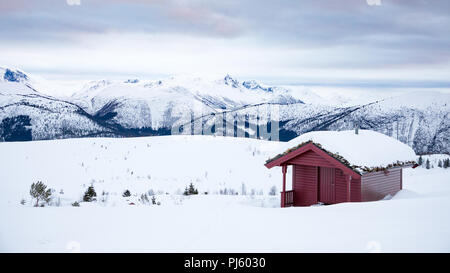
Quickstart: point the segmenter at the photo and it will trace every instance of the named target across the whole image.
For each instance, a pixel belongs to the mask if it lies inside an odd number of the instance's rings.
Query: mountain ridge
[[[412,93],[380,99],[369,103],[344,106],[315,103],[305,103],[300,96],[283,87],[263,85],[253,80],[240,81],[227,75],[221,79],[207,80],[197,77],[171,77],[164,80],[142,81],[138,79],[130,79],[123,81],[100,80],[87,83],[81,90],[66,98],[45,95],[40,88],[39,82],[21,70],[0,67],[0,141],[18,141],[98,136],[119,137],[174,134],[174,128],[183,128],[175,133],[188,134],[209,134],[263,138],[271,137],[263,133],[277,123],[280,141],[287,141],[305,132],[321,130],[348,130],[358,126],[363,129],[371,129],[396,138],[413,147],[416,153],[450,153],[450,125],[448,117],[450,110],[450,95],[442,93]],[[31,138],[14,138],[14,130],[30,130]]]

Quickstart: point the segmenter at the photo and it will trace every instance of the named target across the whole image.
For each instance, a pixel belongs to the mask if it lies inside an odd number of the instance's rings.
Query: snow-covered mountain
[[[130,136],[166,135],[175,132],[185,134],[207,134],[278,139],[286,141],[306,132],[321,130],[347,130],[358,126],[364,129],[372,129],[394,137],[413,147],[417,153],[450,153],[450,124],[448,117],[450,110],[450,94],[435,92],[424,92],[408,93],[388,98],[380,96],[369,103],[326,103],[328,100],[308,90],[297,92],[286,87],[268,86],[253,80],[240,81],[228,75],[218,79],[206,79],[197,77],[179,76],[153,81],[144,81],[137,79],[130,79],[123,81],[102,80],[89,82],[70,97],[64,98],[46,95],[45,89],[47,85],[38,79],[20,70],[8,68],[0,68],[0,140],[6,141],[29,140],[99,136],[125,137]],[[280,134],[273,138],[275,131]]]
[[[119,123],[126,128],[170,128],[174,122],[191,112],[195,116],[204,113],[214,113],[260,103],[279,103],[283,104],[294,103],[302,103],[302,101],[292,97],[286,89],[274,87],[266,87],[255,83],[239,82],[228,75],[222,79],[216,80],[208,80],[192,77],[171,77],[165,80],[151,81],[140,81],[136,79],[131,79],[121,82],[116,82],[105,80],[90,82],[81,90],[72,96],[72,100],[92,115],[103,116],[110,114],[110,121]]]

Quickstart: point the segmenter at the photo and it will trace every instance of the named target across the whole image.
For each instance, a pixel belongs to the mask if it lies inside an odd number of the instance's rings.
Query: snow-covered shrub
[[[247,192],[245,183],[242,183],[241,188],[241,195],[247,195]]]
[[[223,188],[225,189],[220,189],[219,192],[220,195],[238,195],[238,191],[234,190],[236,189],[228,188]]]
[[[269,195],[274,196],[277,194],[277,188],[274,184],[274,186],[272,186],[269,192]]]
[[[127,191],[126,189],[122,195],[124,197],[130,197],[131,195],[130,191],[127,189]]]
[[[85,193],[83,197],[83,201],[86,202],[96,201],[95,200],[97,195],[93,186],[89,186]]]
[[[423,159],[421,155],[420,154],[418,161],[418,165],[422,165],[423,163]]]
[[[155,195],[155,194],[153,190],[154,189],[151,189],[148,191],[148,195],[151,196]]]
[[[151,200],[153,205],[157,204],[156,203],[156,199],[154,195],[152,196],[152,200]]]
[[[26,203],[25,199],[22,198],[20,202],[21,205],[25,205]]]
[[[38,183],[32,183],[30,191],[30,195],[36,200],[35,207],[42,206],[44,206],[44,203],[47,204],[51,199],[52,190],[51,189],[47,189],[47,186],[41,181],[36,182]],[[40,205],[39,202],[41,201],[45,202]]]
[[[102,203],[106,203],[106,202],[108,199],[108,193],[104,191],[102,191],[102,195],[100,200]]]
[[[73,204],[72,202],[72,206],[77,207],[81,206],[80,205],[79,202],[75,201]]]
[[[430,163],[429,159],[427,159],[425,165],[426,163],[426,169],[430,169]]]
[[[140,199],[141,203],[145,204],[149,204],[149,202],[150,202],[147,194],[145,193],[143,194],[141,194]]]
[[[50,203],[51,206],[55,206],[60,207],[61,205],[61,200],[59,196],[54,202]]]

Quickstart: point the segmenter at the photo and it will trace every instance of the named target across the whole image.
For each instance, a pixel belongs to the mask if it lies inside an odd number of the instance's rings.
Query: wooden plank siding
[[[307,151],[299,156],[290,160],[289,160],[287,164],[291,165],[298,165],[315,166],[319,166],[332,168],[335,166],[328,162],[322,157],[313,151]]]
[[[347,178],[344,174],[340,169],[334,169],[335,171],[335,203],[338,203],[347,202],[347,195],[348,191]]]
[[[307,206],[321,202],[329,204],[339,203],[351,201],[361,201],[361,179],[357,177],[352,177],[350,188],[350,198],[349,195],[348,183],[349,175],[345,173],[342,169],[336,167],[319,154],[312,150],[310,150],[286,162],[289,165],[293,165],[292,182],[292,188],[294,192],[294,206]],[[327,176],[326,180],[333,181],[333,185],[319,182],[324,179],[323,175]]]
[[[355,178],[360,178],[361,175],[335,158],[334,158],[313,143],[309,143],[291,152],[270,161],[264,165],[269,169],[276,166],[288,165],[292,165],[299,164],[313,166],[311,162],[312,161],[300,159],[305,155],[303,154],[309,153],[310,159],[315,161],[318,165],[315,166],[331,167],[338,168],[342,170],[345,174],[350,175]]]
[[[361,178],[355,179],[353,178],[352,177],[350,189],[351,187],[350,196],[351,202],[360,202],[362,201],[361,194]]]
[[[319,170],[319,201],[326,204],[331,204],[335,203],[336,192],[335,189],[335,169],[333,168],[320,167]]]
[[[323,202],[331,199],[335,200],[331,203],[338,203],[347,202],[348,187],[346,175],[339,169],[332,169],[334,173],[334,177],[326,178],[334,180],[334,192],[332,197],[327,194],[325,186],[323,184],[319,190],[319,177],[324,175],[324,173],[330,174],[323,171],[328,168],[303,165],[293,165],[293,178],[294,204],[296,206],[308,206],[316,203],[320,201]],[[350,201],[361,201],[361,192],[360,179],[352,179],[351,184]]]
[[[307,206],[315,204],[318,202],[318,182],[318,168],[314,166],[298,165],[293,165],[293,180],[294,202],[294,206]]]
[[[401,190],[402,184],[401,186],[402,172],[400,167],[396,169],[392,169],[387,172],[382,171],[369,173],[364,174],[361,179],[361,197],[362,201],[374,201],[382,199],[388,194],[393,195]]]

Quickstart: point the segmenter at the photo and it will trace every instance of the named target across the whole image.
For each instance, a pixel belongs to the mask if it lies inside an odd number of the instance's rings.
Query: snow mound
[[[312,141],[316,144],[320,144],[321,147],[327,151],[340,156],[349,162],[350,165],[370,168],[383,167],[400,162],[412,162],[416,160],[417,156],[411,147],[393,138],[377,132],[369,130],[360,130],[356,135],[354,130],[348,130],[346,131],[317,131],[304,134],[286,143],[280,153],[306,142]]]
[[[421,195],[413,191],[404,189],[395,194],[391,199],[395,200],[398,199],[414,199],[420,197]]]

